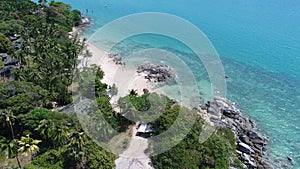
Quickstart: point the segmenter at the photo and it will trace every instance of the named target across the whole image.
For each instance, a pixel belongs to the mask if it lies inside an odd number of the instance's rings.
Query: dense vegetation
[[[114,165],[115,156],[103,150],[87,137],[74,115],[70,114],[65,114],[48,110],[56,105],[61,106],[68,104],[72,101],[71,92],[69,88],[73,78],[73,72],[76,71],[78,56],[80,53],[84,53],[84,41],[81,41],[77,35],[69,37],[68,32],[71,31],[73,26],[77,26],[80,22],[80,12],[76,10],[72,10],[69,5],[59,2],[51,1],[46,7],[45,3],[36,4],[28,0],[6,0],[1,2],[0,7],[0,53],[7,53],[8,59],[15,58],[19,61],[18,65],[14,67],[12,74],[8,77],[2,76],[0,86],[0,151],[0,168],[15,167],[21,166],[27,168],[112,168]],[[1,58],[0,68],[8,67]]]
[[[117,90],[115,85],[109,86],[101,81],[104,75],[104,73],[99,67],[95,65],[91,65],[90,67],[85,69],[78,74],[78,79],[75,80],[75,82],[78,82],[80,91],[79,91],[81,96],[92,100],[95,100],[97,108],[92,110],[89,113],[89,117],[93,118],[94,123],[90,122],[89,126],[96,127],[104,124],[99,124],[100,118],[104,117],[106,122],[108,122],[111,127],[118,132],[122,132],[126,131],[129,125],[133,124],[133,122],[127,119],[120,114],[115,112],[112,107],[110,103],[110,96],[116,94]]]
[[[127,96],[123,97],[122,97],[118,100],[118,104],[122,112],[121,113],[127,118],[133,121],[153,121],[159,117],[172,103],[172,101],[168,98],[166,96],[162,96],[155,93],[146,93],[140,96],[137,95],[136,91],[132,90],[131,90],[129,94]]]
[[[77,22],[78,18],[81,14],[76,11],[71,11],[69,5],[58,2],[52,1],[49,5],[42,8],[30,1],[23,1],[19,0],[15,1],[10,0],[6,0],[0,7],[1,16],[0,21],[0,32],[7,37],[12,37],[15,35],[20,35],[19,39],[13,42],[20,45],[19,49],[6,49],[7,39],[4,41],[1,35],[1,51],[8,53],[9,57],[17,58],[22,66],[14,71],[14,79],[21,82],[25,81],[34,83],[31,85],[39,86],[48,91],[47,95],[49,101],[55,101],[60,105],[64,105],[71,102],[71,98],[67,88],[71,84],[72,76],[77,60],[77,56],[83,48],[83,43],[79,41],[78,37],[69,38],[68,33]]]
[[[129,95],[120,99],[118,102],[123,114],[116,113],[109,101],[111,96],[117,94],[118,90],[115,85],[109,86],[101,82],[104,72],[94,64],[74,75],[73,72],[77,72],[78,55],[90,56],[89,52],[85,51],[85,44],[75,35],[70,37],[67,33],[80,23],[80,11],[72,10],[69,5],[60,2],[50,1],[47,6],[45,0],[41,0],[39,5],[27,0],[4,0],[0,5],[0,53],[7,53],[9,58],[15,58],[20,62],[14,67],[12,75],[8,77],[4,76],[0,78],[0,168],[17,167],[21,166],[28,169],[43,168],[88,168],[92,169],[105,168],[114,168],[114,161],[117,157],[101,148],[89,138],[82,128],[74,114],[63,113],[50,110],[56,106],[65,106],[72,102],[70,87],[72,80],[77,80],[81,96],[94,100],[96,109],[88,114],[95,119],[91,121],[91,130],[95,131],[100,136],[105,137],[109,132],[102,124],[97,123],[100,113],[116,132],[125,132],[133,122],[127,119],[151,121],[156,130],[153,136],[159,135],[169,129],[178,117],[179,111],[186,113],[193,112],[175,104],[167,97],[145,92],[141,97],[132,89]],[[172,149],[162,154],[152,157],[155,168],[227,168],[235,159],[235,146],[232,132],[228,129],[219,129],[203,144],[199,144],[199,135],[203,126],[203,121],[198,114],[195,116],[196,122],[189,131],[187,137]],[[182,126],[192,119],[187,118],[182,120]],[[0,58],[0,68],[7,66]],[[163,146],[174,140],[169,139],[159,146]],[[150,152],[156,150],[149,148]]]
[[[229,168],[230,165],[235,165],[236,167],[240,167],[240,163],[235,154],[235,149],[236,149],[234,136],[230,129],[224,128],[219,128],[203,143],[199,143],[199,137],[203,127],[204,122],[199,115],[196,118],[196,122],[185,138],[177,145],[171,149],[161,154],[151,157],[154,167],[158,169],[166,168],[170,169],[177,168],[184,168],[188,169],[195,168],[219,168],[217,169]],[[164,131],[170,127],[176,119],[176,115],[177,115],[180,108],[176,106],[170,109],[154,123],[160,124],[157,132],[160,133]],[[176,138],[169,137],[166,141],[168,143],[174,141]],[[159,147],[161,145],[155,145]]]
[[[121,107],[125,113],[131,112],[132,116],[139,116],[143,119],[149,119],[149,116],[153,118],[158,116],[151,115],[150,105],[156,108],[156,111],[161,111],[158,118],[151,122],[154,127],[155,125],[155,131],[151,136],[157,136],[165,132],[170,129],[172,125],[177,124],[181,132],[184,130],[188,123],[192,122],[194,117],[196,123],[191,126],[191,129],[186,128],[188,134],[173,148],[161,154],[151,157],[151,160],[155,168],[160,169],[165,169],[184,168],[188,169],[197,168],[217,168],[221,169],[225,168],[229,168],[230,164],[241,169],[241,163],[237,158],[235,153],[236,149],[235,140],[234,136],[231,130],[227,128],[217,128],[208,139],[208,140],[202,143],[199,142],[199,137],[203,129],[204,121],[197,113],[197,111],[187,109],[178,105],[167,98],[163,105],[162,97],[156,94],[152,94],[147,93],[141,96],[137,96],[135,92],[131,91],[129,95],[119,100]],[[153,153],[159,152],[166,147],[173,144],[180,136],[180,132],[175,131],[173,136],[171,132],[165,138],[160,136],[159,140],[154,139],[150,141],[150,146],[148,150],[149,153]],[[146,115],[140,115],[138,110],[143,111]],[[159,107],[153,100],[159,101]],[[150,96],[154,97],[151,99],[148,97]],[[178,115],[181,113],[187,115]],[[153,104],[155,105],[150,104],[150,100]],[[131,111],[127,110],[131,108]]]

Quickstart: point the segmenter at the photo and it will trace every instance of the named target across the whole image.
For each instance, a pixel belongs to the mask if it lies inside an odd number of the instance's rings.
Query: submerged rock
[[[156,65],[149,62],[146,62],[138,66],[137,71],[138,73],[142,73],[142,72],[146,74],[145,78],[151,81],[158,82],[165,82],[170,79],[174,79],[176,76],[174,70],[169,67],[170,66],[164,65]]]
[[[109,53],[108,56],[109,58],[113,58],[112,59],[115,64],[124,65],[125,63],[123,61],[123,56],[122,56],[119,54],[115,54]]]
[[[285,169],[293,168],[294,165],[293,165],[292,161],[289,160],[284,158],[279,158],[275,160],[275,164],[274,164],[276,168],[287,168]]]
[[[288,161],[292,162],[294,160],[292,158],[288,156],[288,158],[287,156]]]

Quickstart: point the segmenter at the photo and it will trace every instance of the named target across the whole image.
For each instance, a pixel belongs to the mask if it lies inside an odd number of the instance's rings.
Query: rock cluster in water
[[[176,77],[174,70],[169,67],[170,66],[164,65],[156,65],[149,62],[146,62],[138,66],[137,71],[139,73],[144,73],[146,74],[145,79],[147,79],[151,81],[158,82],[164,82],[170,79],[172,79]]]
[[[86,16],[82,14],[81,15],[81,20],[79,26],[83,27],[91,24],[91,19]]]
[[[256,124],[250,119],[242,115],[240,109],[236,108],[235,103],[220,97],[215,97],[213,101],[209,102],[205,105],[201,106],[201,109],[206,109],[209,116],[209,120],[216,126],[222,127],[226,127],[230,128],[233,132],[236,140],[237,150],[237,154],[240,160],[249,168],[254,168],[265,169],[272,168],[272,165],[268,162],[267,155],[268,138],[257,131]]]
[[[114,54],[110,53],[109,52],[108,57],[112,59],[114,63],[118,65],[119,64],[120,65],[124,65],[125,63],[123,61],[123,56],[122,56],[119,54]]]

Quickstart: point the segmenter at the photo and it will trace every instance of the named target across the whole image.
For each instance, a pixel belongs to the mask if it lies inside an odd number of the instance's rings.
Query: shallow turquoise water
[[[287,155],[294,158],[295,168],[300,168],[300,125],[298,121],[300,120],[300,67],[300,22],[298,21],[300,17],[300,1],[294,0],[287,1],[283,0],[272,1],[268,0],[261,1],[257,0],[248,1],[240,0],[212,0],[208,1],[198,0],[191,0],[187,1],[179,0],[124,0],[120,1],[116,0],[64,0],[64,2],[72,4],[73,7],[81,10],[85,14],[94,19],[94,25],[85,31],[87,37],[93,34],[97,29],[110,21],[119,17],[138,12],[164,12],[176,15],[185,19],[193,23],[207,35],[214,45],[220,56],[225,68],[226,73],[231,77],[227,82],[228,88],[227,96],[238,103],[243,110],[243,112],[255,120],[258,124],[260,129],[270,138],[271,142],[270,152],[273,162],[281,158],[285,159]],[[143,41],[139,48],[156,47],[161,47],[178,54],[185,55],[178,45],[176,49],[174,44],[167,46],[159,46],[156,41],[146,37],[142,37]],[[192,66],[199,81],[207,80],[207,76],[199,66]],[[126,48],[129,52],[132,50],[138,50],[138,46],[131,46],[132,41],[129,40],[119,46],[121,51]]]

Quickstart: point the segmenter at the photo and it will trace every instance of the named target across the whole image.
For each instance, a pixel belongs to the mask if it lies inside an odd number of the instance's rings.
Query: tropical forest
[[[97,144],[82,127],[75,113],[71,111],[60,111],[59,107],[71,106],[77,98],[72,85],[74,79],[80,82],[77,87],[82,89],[80,98],[89,95],[83,91],[93,88],[95,92],[95,97],[91,98],[96,108],[90,114],[96,116],[101,114],[116,132],[130,135],[130,130],[136,123],[126,118],[126,113],[136,117],[140,111],[149,109],[149,97],[153,97],[159,102],[160,98],[167,101],[166,107],[160,108],[161,114],[157,119],[150,124],[156,129],[149,137],[161,134],[172,126],[182,109],[186,114],[194,111],[176,104],[168,97],[146,92],[140,95],[133,90],[129,91],[127,96],[121,98],[118,102],[124,114],[117,113],[110,101],[111,97],[118,92],[117,86],[107,85],[101,81],[105,73],[98,65],[92,65],[79,69],[80,56],[87,59],[91,54],[86,47],[86,39],[77,34],[72,34],[73,28],[80,27],[81,21],[81,11],[75,10],[69,5],[62,2],[52,0],[48,2],[42,1],[36,3],[29,0],[1,0],[0,7],[0,135],[0,168],[15,169],[19,168],[30,169],[107,169],[116,168],[115,161],[119,156],[112,153]],[[153,168],[161,169],[194,168],[217,168],[222,169],[231,167],[244,168],[236,154],[236,144],[234,136],[230,129],[220,126],[205,143],[199,143],[199,136],[206,121],[196,113],[194,118],[196,122],[183,140],[171,149],[163,153],[151,157]],[[105,135],[106,129],[96,122],[91,120],[99,135]],[[172,137],[160,146],[173,142]],[[146,150],[150,153],[156,149],[151,147]],[[124,147],[128,146],[129,140],[123,142]],[[88,84],[87,79],[94,82]],[[80,71],[80,77],[75,73]],[[92,72],[97,76],[91,76]],[[131,106],[126,103],[130,102]]]

